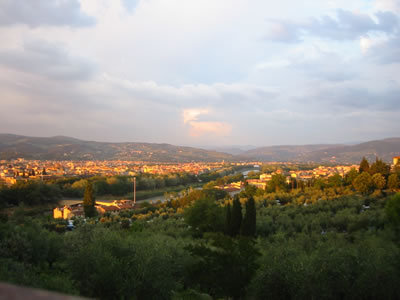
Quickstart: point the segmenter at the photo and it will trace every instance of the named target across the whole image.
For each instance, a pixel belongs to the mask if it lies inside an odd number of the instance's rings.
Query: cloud
[[[190,136],[195,137],[204,136],[202,135],[211,134],[218,136],[226,136],[230,134],[232,130],[232,126],[230,124],[222,122],[205,122],[194,121],[190,122],[191,127],[190,130]]]
[[[273,89],[267,86],[263,86],[245,83],[238,83],[226,84],[222,83],[206,84],[183,84],[179,86],[160,84],[154,81],[132,81],[109,75],[110,74],[103,74],[103,80],[112,85],[117,89],[122,90],[128,95],[148,101],[160,104],[171,105],[181,108],[197,106],[200,102],[204,107],[217,107],[221,109],[228,110],[233,107],[251,104],[256,105],[269,105],[277,94]],[[187,113],[193,114],[194,110]]]
[[[370,41],[366,53],[368,58],[375,62],[382,64],[400,63],[400,33],[395,36],[387,39],[383,41]]]
[[[281,21],[270,21],[270,26],[269,30],[265,36],[266,39],[278,42],[291,43],[296,43],[301,41],[300,36],[300,29],[298,25],[293,23]]]
[[[360,45],[362,53],[365,54],[366,54],[373,44],[374,42],[371,38],[367,37],[361,37],[360,41]]]
[[[210,110],[206,109],[184,109],[183,112],[183,119],[185,124],[189,122],[198,120],[198,117],[203,114],[208,114]]]
[[[400,1],[398,0],[377,0],[375,4],[376,8],[376,9],[384,11],[393,11],[399,13],[400,13]]]
[[[96,68],[95,64],[89,60],[77,57],[71,55],[64,49],[63,45],[35,39],[28,41],[23,44],[22,49],[16,49],[0,50],[0,65],[22,72],[40,75],[51,79],[62,80],[86,80],[92,77],[95,72]]]
[[[68,135],[99,140],[164,142],[190,145],[300,143],[359,139],[357,128],[362,128],[366,137],[368,132],[392,133],[400,130],[396,117],[400,84],[398,18],[389,8],[374,8],[373,2],[364,0],[304,1],[264,1],[228,0],[141,0],[137,1],[119,0],[47,0],[0,0],[0,37],[0,75],[1,109],[6,112],[0,120],[0,128],[32,135]],[[97,26],[87,27],[87,16],[95,16]],[[269,20],[270,30],[265,40],[266,20]],[[35,4],[38,10],[26,10]]]
[[[121,0],[123,5],[124,5],[124,6],[128,11],[129,12],[133,12],[137,6],[139,4],[140,0]]]
[[[3,25],[3,26],[19,24],[25,24],[31,27],[46,26],[61,26],[82,27],[94,25],[96,22],[94,18],[81,12],[80,8],[80,4],[78,0],[27,0],[2,0],[0,3],[0,26]]]
[[[367,14],[357,13],[342,9],[337,9],[335,18],[328,15],[325,15],[319,18],[311,18],[305,21],[300,22],[285,20],[274,20],[266,36],[266,39],[274,41],[287,43],[300,42],[302,37],[307,35],[319,37],[323,39],[339,40],[339,41],[359,39],[371,32],[377,32],[392,33],[399,29],[399,19],[397,15],[388,11],[375,13],[374,18]]]
[[[317,47],[313,47],[310,51],[313,55],[307,55],[297,56],[292,59],[292,68],[308,75],[309,77],[321,80],[322,79],[333,82],[339,82],[344,81],[351,80],[359,76],[358,72],[355,70],[352,64],[350,64],[338,54],[334,52],[321,50]]]
[[[190,125],[189,134],[192,137],[198,137],[203,136],[207,134],[211,134],[217,136],[226,136],[230,134],[232,130],[232,126],[227,122],[209,121],[198,121],[199,117],[203,115],[210,115],[210,109],[198,108],[192,108],[190,109],[184,109],[182,113],[183,119],[184,124]]]
[[[279,60],[265,61],[255,64],[257,65],[253,68],[257,71],[262,71],[274,69],[281,69],[290,66],[291,62],[287,59],[282,59],[284,60]]]
[[[353,83],[337,86],[326,86],[318,88],[309,88],[308,95],[307,107],[311,113],[320,113],[322,112],[337,116],[357,112],[367,113],[368,111],[373,112],[389,112],[400,111],[400,107],[398,105],[398,96],[400,92],[400,88],[396,87],[392,88],[388,88],[381,90],[376,90],[362,86],[355,85]]]

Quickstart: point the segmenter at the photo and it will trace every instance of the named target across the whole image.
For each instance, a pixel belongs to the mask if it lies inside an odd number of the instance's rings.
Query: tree
[[[372,189],[373,185],[372,179],[371,175],[367,172],[363,172],[357,176],[353,182],[353,185],[355,189],[359,192],[363,194],[367,194]]]
[[[360,163],[359,172],[360,174],[364,172],[369,172],[370,167],[369,164],[368,160],[364,157],[363,157],[361,162]]]
[[[380,159],[376,158],[376,159],[375,163],[372,164],[370,168],[369,173],[372,175],[379,173],[383,175],[386,179],[389,176],[390,172],[390,166],[384,162]]]
[[[248,184],[244,187],[246,188],[242,191],[241,191],[239,196],[244,198],[248,198],[254,196],[257,192],[257,187],[253,185]]]
[[[352,185],[352,184],[354,180],[358,175],[359,174],[357,170],[354,168],[353,168],[345,175],[345,179],[344,180],[346,185]]]
[[[244,218],[242,224],[241,229],[241,233],[243,236],[254,237],[255,237],[256,233],[256,210],[254,198],[251,196],[246,203],[246,210]]]
[[[226,191],[214,188],[208,189],[204,188],[202,191],[202,194],[204,198],[212,198],[216,200],[220,200],[225,198],[228,194]]]
[[[324,190],[326,188],[327,184],[327,180],[324,178],[318,178],[314,180],[313,184],[314,188],[316,188],[320,190]]]
[[[69,240],[71,248],[67,252],[66,268],[69,270],[68,274],[73,280],[81,295],[101,299],[171,299],[172,291],[181,289],[180,281],[185,271],[185,266],[190,259],[188,251],[184,251],[182,240],[156,233],[151,235],[138,233],[133,235],[127,235],[120,231],[102,228],[97,226],[77,230],[72,233]],[[176,262],[179,256],[179,263]]]
[[[388,179],[388,188],[393,191],[399,188],[399,180],[398,175],[394,173],[395,174],[391,174]]]
[[[276,192],[283,191],[287,191],[288,186],[287,185],[285,176],[284,176],[281,174],[276,174],[272,176],[267,187],[267,190],[270,192]]]
[[[202,198],[196,201],[195,201],[193,205],[184,211],[185,222],[191,227],[195,234],[201,235],[206,232],[223,232],[224,230],[223,208],[219,206],[213,198]]]
[[[230,235],[232,218],[231,205],[229,202],[228,205],[226,207],[226,215],[225,232],[226,234]]]
[[[93,186],[91,182],[88,182],[85,189],[83,201],[83,205],[84,209],[85,217],[92,217],[96,215],[95,200],[94,192],[93,190]]]
[[[382,190],[386,185],[386,179],[379,173],[377,173],[372,176],[372,181],[375,188],[375,189]]]
[[[186,278],[189,286],[193,286],[211,295],[215,299],[229,298],[234,300],[239,299],[246,299],[245,294],[247,287],[254,275],[258,267],[256,261],[259,254],[252,240],[244,237],[232,238],[225,235],[217,234],[208,235],[208,243],[189,245],[187,248],[195,259],[188,269],[188,274]]]
[[[400,193],[397,193],[397,194],[390,198],[387,202],[385,206],[385,209],[386,215],[390,223],[395,226],[400,226]]]
[[[242,209],[240,201],[238,196],[236,195],[233,201],[232,211],[231,216],[231,221],[230,228],[229,232],[231,236],[235,236],[239,234],[242,222]]]
[[[393,173],[397,174],[399,178],[400,176],[400,159],[399,162],[395,165],[393,169]]]
[[[342,177],[338,174],[336,174],[328,178],[328,184],[332,187],[340,187],[342,185],[343,181]]]

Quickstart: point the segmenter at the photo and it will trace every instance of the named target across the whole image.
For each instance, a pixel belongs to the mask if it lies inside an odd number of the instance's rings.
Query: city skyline
[[[34,2],[15,0],[0,3],[0,32],[3,42],[0,48],[0,84],[2,116],[0,120],[0,132],[32,136],[69,136],[86,140],[114,142],[147,142],[202,147],[241,145],[257,146],[360,142],[398,136],[400,124],[397,120],[399,111],[400,74],[400,0],[345,1],[323,1],[309,0],[296,3],[292,1],[196,1],[134,0],[108,1],[77,0],[49,1],[39,0]]]

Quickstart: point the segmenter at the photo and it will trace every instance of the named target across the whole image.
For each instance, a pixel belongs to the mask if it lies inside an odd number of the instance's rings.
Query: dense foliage
[[[90,183],[88,183],[85,189],[85,191],[83,199],[83,204],[85,217],[94,217],[96,214],[95,202],[95,198],[92,184]]]
[[[125,197],[132,198],[133,188],[133,177],[129,176],[114,176],[110,177],[102,176],[95,176],[84,178],[80,177],[62,178],[43,181],[37,181],[33,180],[25,181],[19,181],[15,184],[9,187],[0,185],[0,207],[9,206],[16,206],[22,204],[28,205],[51,204],[57,203],[62,197],[67,198],[83,198],[86,187],[90,183],[93,188],[93,193],[97,196]],[[216,182],[221,184],[238,180],[243,179],[243,175],[239,173],[233,176],[227,176],[239,171],[248,166],[227,166],[227,167],[214,171],[196,175],[188,173],[179,173],[164,175],[141,174],[136,177],[137,200],[162,195],[167,191],[179,191],[189,186],[198,185],[210,182],[212,187]]]
[[[11,206],[16,206],[21,204],[30,205],[49,204],[53,204],[57,203],[61,196],[60,191],[57,186],[51,185],[38,181],[21,181],[9,187],[5,186],[0,186],[0,207]]]
[[[307,184],[286,184],[279,175],[272,182],[274,189],[263,190],[248,186],[233,199],[225,192],[208,186],[202,190],[188,190],[180,196],[156,205],[145,203],[135,210],[83,219],[75,218],[75,230],[68,232],[66,221],[39,215],[31,216],[22,208],[16,209],[13,215],[2,214],[0,218],[0,280],[102,299],[362,299],[400,299],[400,263],[400,193],[396,194],[387,186],[386,178],[394,175],[353,171],[344,178],[319,179]],[[355,179],[367,177],[367,188],[360,190]]]

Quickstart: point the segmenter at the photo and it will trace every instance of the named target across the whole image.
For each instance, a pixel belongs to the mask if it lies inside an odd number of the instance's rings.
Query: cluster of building
[[[233,182],[229,184],[224,185],[216,186],[217,189],[223,190],[230,194],[232,196],[240,192],[244,187],[244,182],[240,181],[236,182]]]
[[[198,163],[195,162],[191,163],[169,164],[159,164],[145,165],[141,168],[141,172],[146,173],[152,174],[163,175],[174,173],[180,173],[182,172],[194,174],[200,174],[204,172],[217,170],[224,166],[224,162],[206,163]]]
[[[359,165],[353,165],[349,166],[331,166],[333,167],[325,166],[320,166],[311,170],[302,170],[296,171],[292,170],[285,174],[280,170],[267,174],[261,174],[258,179],[250,179],[246,180],[248,184],[264,189],[266,188],[268,183],[272,178],[273,175],[280,174],[284,175],[288,184],[294,179],[304,181],[309,181],[316,178],[325,178],[333,176],[337,174],[343,177],[353,168],[358,169]]]
[[[275,172],[260,174],[258,179],[247,179],[245,180],[248,184],[262,189],[266,189],[268,182],[272,179],[272,175],[281,174],[286,177],[286,183],[290,184],[294,178],[299,181],[308,182],[313,179],[320,178],[327,178],[333,176],[337,174],[343,177],[354,168],[358,171],[359,165],[339,165],[337,166],[320,166],[311,170],[299,170],[297,171],[293,170],[285,173],[279,169]],[[227,191],[231,195],[239,193],[244,187],[244,182],[239,181],[224,185],[216,186],[216,188]],[[400,163],[400,156],[395,156],[397,157],[393,157],[393,161],[392,168]],[[254,165],[261,164],[258,162],[253,162]],[[277,164],[275,163],[268,163],[271,164]],[[289,165],[292,163],[286,163]]]
[[[52,161],[26,160],[22,158],[9,161],[4,160],[0,161],[0,184],[12,185],[21,180],[36,179],[40,179],[44,180],[64,177],[83,176],[94,176],[98,175],[105,176],[113,176],[117,175],[134,176],[139,173],[146,173],[162,175],[174,173],[179,173],[183,172],[195,174],[200,174],[204,172],[216,170],[224,166],[224,162],[210,163],[154,163],[150,164],[138,161]]]
[[[333,176],[337,174],[343,177],[353,168],[358,169],[359,165],[353,165],[349,166],[320,166],[311,170],[303,170],[295,171],[293,170],[285,173],[279,169],[275,172],[260,174],[258,179],[247,179],[245,180],[248,184],[262,189],[266,189],[268,183],[272,178],[272,176],[279,174],[285,176],[287,184],[291,184],[293,178],[294,179],[304,181],[306,182],[318,178],[325,178]],[[233,195],[241,191],[244,187],[244,182],[239,181],[224,185],[217,186],[216,188],[227,191],[229,194]],[[399,159],[400,162],[400,156]]]
[[[96,201],[95,207],[98,213],[98,214],[102,215],[107,212],[112,213],[119,212],[123,210],[127,210],[136,208],[137,204],[136,204],[131,200],[116,200],[112,202],[106,202]],[[71,219],[72,217],[79,216],[84,216],[84,208],[82,203],[79,203],[71,205],[65,205],[61,207],[54,208],[53,213],[53,218]]]

